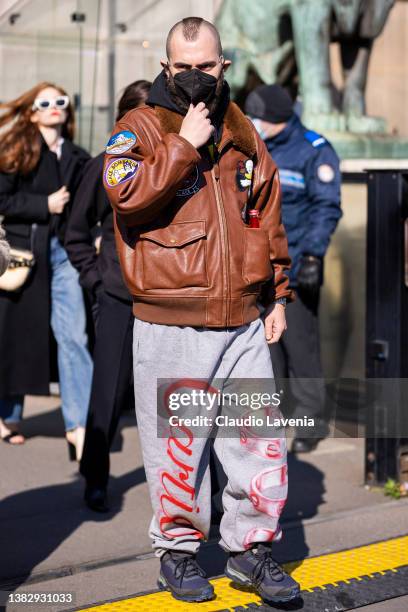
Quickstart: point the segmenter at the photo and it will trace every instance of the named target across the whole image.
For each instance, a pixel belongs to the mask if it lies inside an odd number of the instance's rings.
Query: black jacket
[[[81,179],[84,165],[90,157],[88,153],[67,139],[62,146],[61,158],[58,163],[56,154],[49,150],[43,139],[40,160],[36,168],[27,175],[8,174],[0,173],[0,214],[5,216],[4,226],[8,234],[27,235],[31,233],[31,227],[33,223],[47,224],[63,244],[65,236],[66,225],[74,195]],[[71,199],[61,215],[50,215],[48,208],[48,196],[59,189],[64,184],[71,194]]]
[[[115,244],[113,221],[113,212],[103,186],[102,179],[104,152],[87,162],[82,180],[79,186],[76,197],[71,210],[65,238],[65,246],[72,264],[76,267],[80,274],[80,282],[82,286],[95,296],[100,288],[114,296],[131,303],[131,299],[123,280]],[[99,221],[101,225],[102,236],[100,254],[97,254],[94,244],[94,230]]]
[[[50,347],[50,286],[49,241],[53,232],[63,242],[67,218],[72,201],[81,178],[83,168],[89,156],[84,150],[65,139],[59,164],[55,154],[50,151],[44,141],[38,164],[32,172],[26,175],[0,173],[0,215],[4,216],[3,224],[10,246],[33,250],[36,262],[28,281],[19,292],[0,292],[0,398],[13,394],[45,395],[49,393],[51,352]],[[48,196],[60,188],[64,183],[71,194],[71,199],[62,215],[50,215],[48,209]]]

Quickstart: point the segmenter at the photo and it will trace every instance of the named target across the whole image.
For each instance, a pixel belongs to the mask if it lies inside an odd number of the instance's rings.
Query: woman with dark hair
[[[80,470],[86,480],[85,501],[91,509],[101,512],[107,511],[107,489],[110,467],[109,452],[118,424],[121,411],[134,405],[132,366],[132,331],[133,325],[132,302],[123,281],[115,246],[112,209],[106,195],[102,181],[104,152],[88,162],[73,206],[68,225],[65,245],[72,263],[80,273],[80,283],[90,294],[96,321],[96,340],[94,350],[94,371],[84,450],[80,466]],[[117,120],[134,108],[143,104],[150,90],[150,81],[140,80],[127,86],[118,104]],[[132,146],[133,135],[129,133],[118,133],[106,145],[125,151]],[[102,235],[99,255],[94,242],[94,230],[98,223],[101,225]]]
[[[116,121],[121,118],[130,110],[144,104],[148,96],[151,86],[151,82],[143,79],[140,79],[127,86],[123,92],[118,104]]]
[[[48,395],[50,379],[50,327],[56,340],[58,349],[58,364],[63,416],[71,458],[81,458],[92,373],[92,363],[87,347],[83,294],[78,282],[78,274],[70,263],[63,247],[69,204],[78,186],[84,165],[90,156],[72,142],[74,131],[74,112],[69,97],[63,89],[50,83],[42,82],[13,101],[0,106],[0,126],[3,130],[0,142],[0,209],[7,238],[12,247],[31,252],[34,258],[34,264],[24,284],[15,291],[0,290],[0,435],[3,440],[15,445],[24,443],[24,438],[19,431],[25,395]]]

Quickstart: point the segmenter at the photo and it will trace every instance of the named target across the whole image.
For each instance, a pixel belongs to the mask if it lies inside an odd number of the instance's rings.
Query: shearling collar
[[[224,118],[224,128],[220,146],[221,149],[228,141],[232,141],[235,147],[237,148],[249,157],[253,157],[256,152],[256,144],[254,136],[248,120],[239,108],[234,102],[230,102],[226,111]],[[184,116],[160,106],[155,106],[154,109],[156,115],[160,122],[161,127],[164,133],[179,133]]]

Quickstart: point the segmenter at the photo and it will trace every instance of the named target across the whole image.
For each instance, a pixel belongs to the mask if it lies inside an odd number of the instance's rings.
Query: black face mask
[[[178,73],[173,77],[173,81],[175,90],[180,99],[184,101],[188,108],[191,103],[195,105],[202,101],[207,105],[214,99],[217,89],[218,80],[213,76],[195,68],[193,69]]]

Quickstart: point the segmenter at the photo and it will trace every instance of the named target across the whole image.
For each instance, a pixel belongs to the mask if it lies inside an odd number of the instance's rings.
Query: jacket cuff
[[[277,287],[273,283],[266,283],[262,288],[259,300],[263,306],[267,307],[281,299],[285,299],[287,304],[295,300],[295,295],[294,291],[289,288]]]

